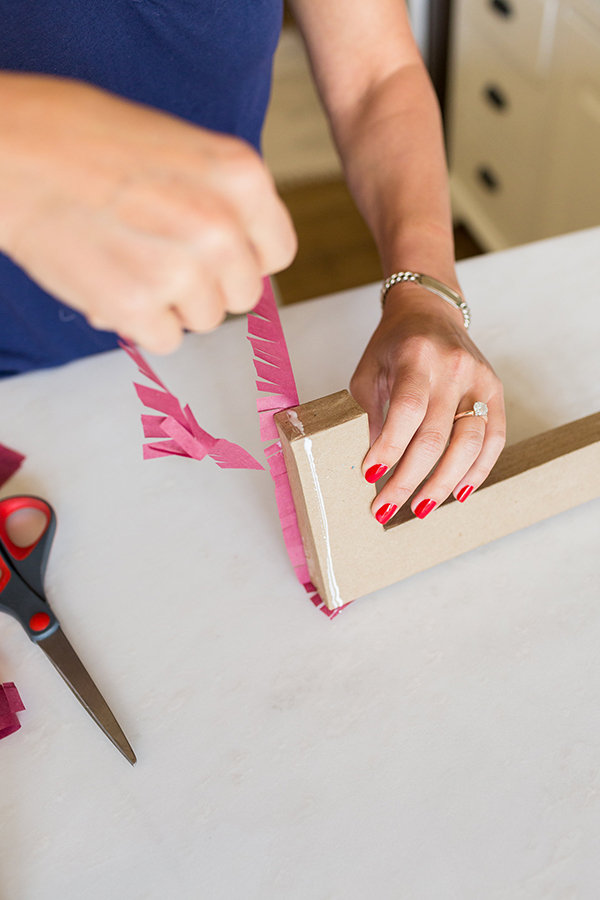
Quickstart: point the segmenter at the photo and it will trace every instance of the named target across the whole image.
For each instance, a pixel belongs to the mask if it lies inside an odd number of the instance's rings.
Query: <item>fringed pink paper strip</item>
[[[269,392],[270,396],[257,398],[257,406],[259,413],[261,436],[263,440],[277,439],[278,433],[273,418],[276,413],[297,405],[299,401],[292,368],[275,299],[269,279],[265,279],[263,295],[259,303],[248,316],[248,336],[254,352],[254,364],[258,377],[256,384],[259,391]],[[334,618],[349,604],[334,610],[329,610],[311,582],[304,549],[299,529],[289,481],[280,442],[278,440],[264,449],[275,486],[275,493],[284,539],[289,557],[298,579],[308,593],[313,604],[330,618]]]
[[[288,351],[270,281],[265,277],[263,294],[259,303],[248,316],[248,336],[253,348],[258,390],[270,394],[257,399],[262,441],[276,440],[264,449],[275,486],[276,499],[284,539],[289,557],[298,579],[308,593],[313,604],[332,619],[350,604],[330,611],[311,582],[280,442],[274,420],[274,414],[299,404],[298,396]],[[223,439],[216,439],[199,427],[188,405],[183,410],[178,400],[171,394],[133,344],[121,340],[120,345],[137,364],[140,372],[156,384],[159,389],[133,384],[142,403],[163,415],[141,415],[145,438],[165,438],[143,446],[144,460],[176,454],[200,460],[208,455],[222,468],[264,468],[242,448]]]
[[[144,437],[165,439],[143,445],[143,459],[151,459],[174,455],[182,456],[200,460],[208,455],[222,468],[234,468],[263,469],[263,466],[241,447],[224,439],[215,438],[200,427],[188,406],[183,409],[177,399],[166,387],[132,343],[122,340],[119,344],[137,365],[140,373],[158,385],[158,389],[152,388],[134,383],[137,394],[144,405],[164,415],[141,415]]]
[[[0,685],[0,739],[4,738],[18,730],[21,726],[17,716],[17,713],[25,709],[17,689],[14,683],[8,682]]]
[[[23,455],[1,444],[0,445],[0,487],[18,470],[25,458]]]

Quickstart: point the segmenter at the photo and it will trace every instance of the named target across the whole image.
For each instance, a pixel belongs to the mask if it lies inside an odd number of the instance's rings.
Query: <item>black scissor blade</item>
[[[39,647],[43,650],[76,696],[101,729],[132,765],[136,764],[136,757],[119,724],[85,668],[59,626],[55,632],[37,642]]]

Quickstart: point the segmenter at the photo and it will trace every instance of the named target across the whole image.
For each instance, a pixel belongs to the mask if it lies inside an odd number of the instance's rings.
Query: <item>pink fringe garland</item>
[[[276,500],[285,543],[289,557],[298,579],[305,589],[314,605],[330,618],[334,618],[349,604],[334,610],[328,610],[310,579],[306,557],[299,529],[290,485],[276,426],[273,418],[276,413],[299,404],[298,396],[290,359],[273,291],[269,280],[265,278],[263,295],[259,303],[248,316],[248,337],[254,352],[254,363],[258,378],[256,384],[259,391],[269,392],[269,396],[257,398],[262,440],[276,440],[264,449],[275,488]]]
[[[263,470],[263,466],[241,447],[224,439],[213,437],[199,426],[189,406],[182,408],[178,400],[165,386],[132,343],[121,339],[120,345],[138,366],[138,370],[157,385],[159,390],[134,383],[137,394],[144,405],[159,412],[164,415],[142,415],[141,419],[145,438],[166,438],[166,440],[143,444],[143,459],[159,458],[170,455],[177,455],[200,460],[208,455],[222,468],[246,468]]]
[[[328,610],[311,581],[282,450],[274,420],[274,414],[299,404],[295,381],[275,299],[269,278],[265,278],[263,295],[254,310],[248,314],[248,338],[253,348],[257,390],[268,394],[257,399],[261,441],[275,440],[264,450],[274,484],[277,505],[287,552],[298,579],[305,589],[314,605],[330,618],[334,618],[349,604],[334,610]],[[144,460],[174,455],[184,456],[200,460],[209,455],[220,467],[262,469],[262,465],[241,447],[225,440],[214,438],[200,427],[188,406],[182,409],[178,400],[163,384],[133,344],[124,340],[119,343],[137,365],[140,372],[157,385],[157,389],[133,383],[137,393],[144,405],[163,415],[141,415],[144,437],[162,439],[142,445]]]

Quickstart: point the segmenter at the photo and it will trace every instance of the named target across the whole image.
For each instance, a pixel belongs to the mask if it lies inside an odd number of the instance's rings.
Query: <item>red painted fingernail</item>
[[[388,468],[387,466],[380,464],[376,464],[369,468],[365,474],[365,478],[367,482],[372,483],[376,482],[378,480],[387,472]]]
[[[434,500],[429,499],[425,499],[418,504],[414,511],[415,514],[418,518],[423,519],[435,508],[436,504]]]
[[[375,515],[375,517],[379,523],[386,524],[392,517],[396,513],[398,506],[394,504],[387,503],[380,508]]]
[[[457,498],[460,502],[464,502],[470,495],[474,491],[474,486],[470,485],[466,485],[457,493]]]

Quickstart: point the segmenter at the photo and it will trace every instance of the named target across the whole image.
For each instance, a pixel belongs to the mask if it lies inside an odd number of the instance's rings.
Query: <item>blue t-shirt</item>
[[[128,98],[172,113],[207,128],[245,138],[259,150],[260,135],[269,95],[272,61],[282,22],[282,0],[82,0],[0,0],[2,27],[0,35],[0,70],[51,74],[83,80]],[[49,367],[117,346],[115,334],[97,331],[87,324],[84,317],[46,293],[4,255],[0,253],[0,377],[37,368]]]

